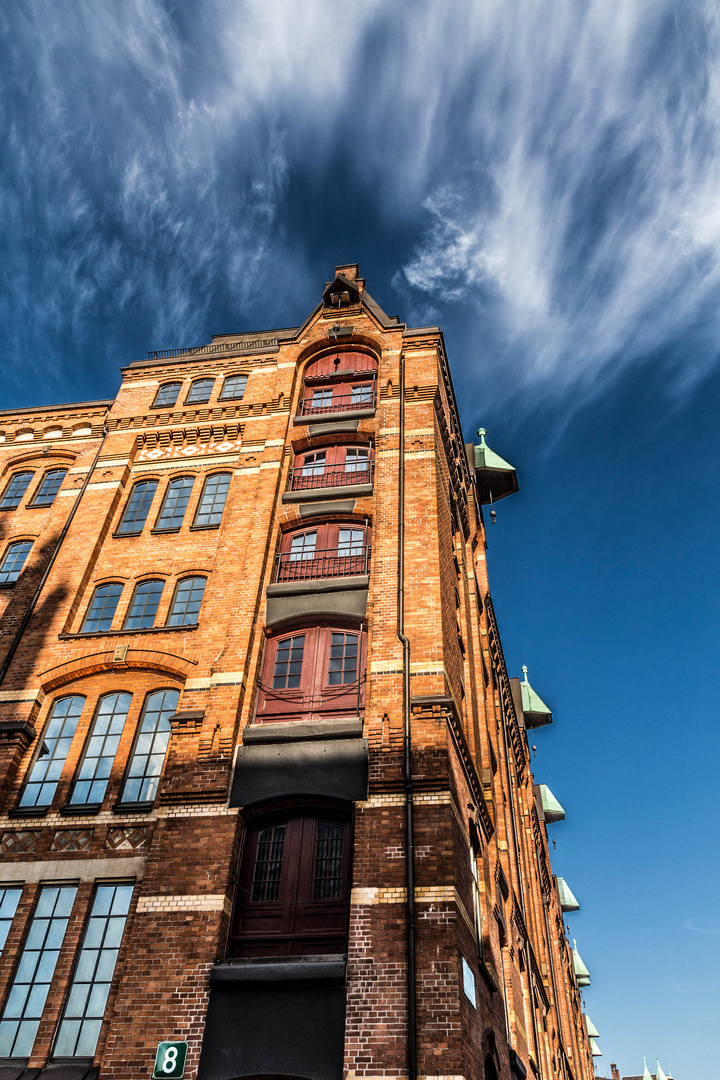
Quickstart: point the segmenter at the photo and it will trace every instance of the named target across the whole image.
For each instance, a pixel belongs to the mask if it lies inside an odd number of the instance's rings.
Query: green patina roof
[[[586,1013],[585,1018],[586,1029],[588,1036],[596,1038],[600,1037],[598,1032],[595,1026],[592,1022],[588,1015]]]
[[[551,823],[565,819],[566,815],[564,809],[551,792],[547,785],[539,784],[538,790],[544,815],[547,822]]]
[[[590,985],[590,975],[588,970],[581,958],[577,950],[576,940],[573,940],[573,966],[575,975],[579,986],[585,986]]]
[[[517,473],[513,466],[508,463],[488,447],[485,441],[486,430],[481,427],[478,432],[480,439],[480,444],[474,446],[474,465],[480,502],[484,504],[496,501],[518,491]]]
[[[645,1059],[644,1059],[644,1067],[643,1080],[653,1080],[652,1074],[650,1073]]]
[[[522,709],[527,727],[532,728],[552,723],[552,712],[530,685],[527,677],[528,667],[522,666],[523,678],[520,684]]]
[[[576,911],[580,909],[579,903],[569,887],[562,877],[557,877],[557,884],[561,909],[564,912]],[[591,1031],[589,1034],[593,1034]]]
[[[668,1080],[668,1078],[662,1069],[659,1064],[659,1060],[656,1059],[657,1067],[656,1080]]]
[[[594,1038],[590,1037],[590,1043],[591,1053],[593,1057],[597,1057],[602,1056],[602,1052]]]

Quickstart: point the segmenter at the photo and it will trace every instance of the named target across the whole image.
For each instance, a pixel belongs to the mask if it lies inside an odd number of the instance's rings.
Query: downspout
[[[37,587],[13,639],[0,669],[0,684],[3,683],[18,647],[35,609],[53,566],[56,560],[87,486],[96,466],[108,434],[107,424],[104,424],[102,430],[103,438],[67,519]]]
[[[399,443],[398,569],[398,615],[397,634],[403,648],[403,709],[404,731],[404,778],[406,817],[406,880],[407,902],[407,953],[408,959],[407,982],[408,1004],[408,1070],[409,1080],[417,1080],[416,958],[415,953],[414,840],[410,695],[410,643],[405,633],[405,561],[404,557],[405,531],[405,353],[400,351],[400,398]]]

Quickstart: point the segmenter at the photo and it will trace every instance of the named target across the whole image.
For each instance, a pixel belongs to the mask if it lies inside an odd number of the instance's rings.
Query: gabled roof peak
[[[359,268],[358,264],[347,264],[336,267],[334,280],[327,283],[323,295],[323,302],[326,307],[340,308],[358,303],[365,288],[365,281],[358,276]]]

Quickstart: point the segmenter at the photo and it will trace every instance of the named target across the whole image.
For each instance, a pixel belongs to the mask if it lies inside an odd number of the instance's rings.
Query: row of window
[[[64,468],[54,468],[45,472],[40,483],[28,505],[35,507],[46,507],[52,505],[66,475],[68,470]],[[13,510],[17,509],[32,481],[34,474],[33,470],[18,472],[12,475],[6,487],[0,500],[0,510]]]
[[[103,802],[130,708],[133,695],[124,691],[105,695],[99,700],[74,781],[68,805],[73,806],[99,805]],[[121,791],[120,803],[143,803],[155,800],[171,730],[169,718],[177,709],[180,692],[171,688],[150,693],[144,704]],[[19,805],[21,809],[46,809],[51,806],[86,702],[84,695],[69,695],[55,701],[46,729],[29,772]]]
[[[193,521],[193,527],[216,527],[220,525],[229,489],[231,473],[216,473],[208,476],[203,486]],[[178,530],[182,525],[195,482],[195,476],[183,476],[171,480],[168,484],[154,528],[160,530]],[[142,530],[147,520],[159,483],[157,479],[139,481],[134,485],[117,530],[117,535],[138,535]]]
[[[53,1047],[54,1058],[92,1057],[95,1053],[135,883],[100,884],[96,888]],[[36,906],[0,1019],[0,1058],[30,1058],[56,968],[77,893],[75,884],[41,885]],[[4,945],[23,890],[19,887],[0,888],[0,948]]]
[[[195,576],[182,579],[177,583],[164,626],[173,627],[197,625],[201,606],[207,581],[206,577]],[[165,585],[164,581],[155,579],[142,582],[136,586],[122,628],[128,631],[153,628]],[[81,627],[81,633],[96,633],[110,631],[124,587],[123,583],[113,582],[96,587]]]
[[[205,404],[210,400],[216,379],[205,377],[193,381],[183,404]],[[218,400],[234,400],[243,399],[248,379],[248,375],[234,375],[225,378]],[[162,384],[159,388],[153,403],[153,408],[170,407],[175,405],[179,396],[182,385],[182,381],[174,381]]]

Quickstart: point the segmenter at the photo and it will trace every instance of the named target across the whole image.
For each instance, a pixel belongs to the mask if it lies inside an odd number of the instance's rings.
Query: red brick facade
[[[33,542],[20,574],[1,585],[0,658],[11,656],[0,685],[0,886],[23,886],[0,962],[0,1004],[5,1005],[42,885],[68,881],[78,888],[31,1051],[0,1063],[0,1079],[43,1067],[52,1060],[97,882],[133,882],[134,890],[94,1056],[86,1055],[69,1076],[130,1080],[150,1077],[158,1042],[176,1039],[189,1043],[185,1077],[221,1077],[222,1067],[207,1057],[198,1071],[213,970],[223,967],[246,824],[266,810],[345,804],[353,830],[344,998],[344,1077],[408,1077],[407,862],[403,648],[398,635],[399,475],[405,467],[405,622],[409,659],[416,944],[417,1073],[422,1077],[590,1079],[594,1069],[550,862],[545,824],[535,798],[523,721],[513,701],[488,589],[483,527],[439,329],[413,330],[382,312],[368,296],[355,266],[345,266],[302,328],[216,338],[205,348],[129,365],[115,400],[1,414],[0,498],[18,473],[33,474],[15,509],[0,509],[1,559],[14,543]],[[249,807],[231,798],[238,746],[250,771],[259,751],[244,732],[258,725],[258,696],[276,693],[262,667],[268,640],[304,634],[316,626],[327,651],[367,633],[355,705],[328,682],[321,702],[342,702],[325,720],[316,699],[297,706],[299,717],[321,718],[316,734],[294,747],[339,746],[327,725],[361,714],[363,739],[346,740],[365,754],[370,784],[363,798],[342,799],[342,770],[293,800],[284,784]],[[178,690],[158,790],[145,800],[124,798],[151,692]],[[75,793],[99,702],[111,692],[132,695],[100,802],[79,802]],[[284,532],[302,527],[311,533],[327,521],[338,527],[341,571],[275,585],[275,558]],[[85,698],[55,789],[34,807],[20,804],[56,703],[70,694]],[[375,472],[349,465],[307,489],[290,491],[290,471],[298,454],[325,449],[353,463],[367,450]],[[152,627],[123,630],[138,584],[163,583]],[[118,585],[119,599],[107,629],[84,630],[95,589]],[[207,478],[230,477],[220,521],[196,525]],[[193,480],[181,525],[157,527],[171,481]],[[206,580],[198,616],[171,626],[182,582]],[[136,484],[157,480],[147,517],[134,532],[122,525]],[[341,389],[333,405],[328,381],[304,384],[306,366],[324,356]],[[351,566],[352,531],[373,528],[368,567]],[[37,506],[42,477],[55,468],[68,470],[51,505]],[[352,369],[357,353],[378,367],[367,391]],[[209,401],[186,403],[194,379],[213,380]],[[154,405],[160,386],[181,382],[178,398],[166,407]],[[226,378],[248,375],[243,396],[221,397]],[[463,959],[475,980],[475,1005],[463,990]],[[401,360],[405,370],[404,445],[400,446]],[[278,727],[277,759],[288,753]],[[283,1075],[309,1075],[288,1066]]]

